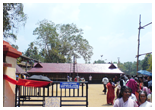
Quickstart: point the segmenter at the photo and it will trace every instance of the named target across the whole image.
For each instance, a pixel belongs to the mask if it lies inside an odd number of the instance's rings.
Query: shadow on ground
[[[107,107],[113,107],[113,105],[105,104],[101,105],[104,107],[104,106]]]

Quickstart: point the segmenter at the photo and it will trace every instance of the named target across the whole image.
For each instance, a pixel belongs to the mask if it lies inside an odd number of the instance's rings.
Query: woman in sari
[[[130,79],[127,83],[126,86],[130,87],[132,89],[132,93],[135,94],[135,93],[138,89],[137,83],[134,79]]]
[[[108,90],[107,95],[107,104],[113,104],[113,101],[115,97],[114,91],[115,85],[112,84],[112,80],[110,78],[109,81],[107,85],[106,85]]]

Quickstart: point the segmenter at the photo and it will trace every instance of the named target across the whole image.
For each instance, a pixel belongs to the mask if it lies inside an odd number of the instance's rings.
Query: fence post
[[[53,86],[54,84],[52,82],[52,98],[53,96]]]
[[[57,98],[58,88],[58,83],[56,83],[56,96]]]
[[[47,93],[48,91],[47,95],[49,98],[49,85],[48,87],[47,90],[48,88]]]
[[[84,85],[82,81],[82,83],[82,98],[83,96],[83,87]]]
[[[43,87],[43,107],[45,107],[45,87]]]
[[[18,96],[18,107],[20,107],[20,101],[21,91],[20,93],[21,86],[18,86],[19,95]]]
[[[15,87],[15,106],[16,108],[17,98],[17,84]]]
[[[61,90],[60,101],[60,106],[61,108],[62,96],[62,88]]]
[[[86,107],[88,107],[88,83],[86,83]]]

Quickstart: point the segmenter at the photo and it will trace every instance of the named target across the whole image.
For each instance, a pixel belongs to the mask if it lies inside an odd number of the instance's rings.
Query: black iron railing
[[[61,89],[60,86],[60,82],[63,82],[61,81],[53,81],[53,83],[52,83],[46,87],[32,87],[16,86],[15,103],[15,107],[26,106],[40,106],[44,107],[45,105],[45,100],[49,97],[59,97],[60,99],[60,107],[65,106],[84,106],[88,107],[88,83],[87,81],[83,82],[80,82],[80,85],[78,89]]]

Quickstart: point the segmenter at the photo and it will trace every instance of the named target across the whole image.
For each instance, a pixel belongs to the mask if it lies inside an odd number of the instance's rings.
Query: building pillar
[[[22,56],[22,53],[13,48],[8,42],[3,41],[3,58],[4,56],[3,63],[3,74],[7,75],[13,79],[16,80],[16,60],[21,54]],[[5,80],[3,80],[3,107],[14,107],[15,105],[15,85]]]

